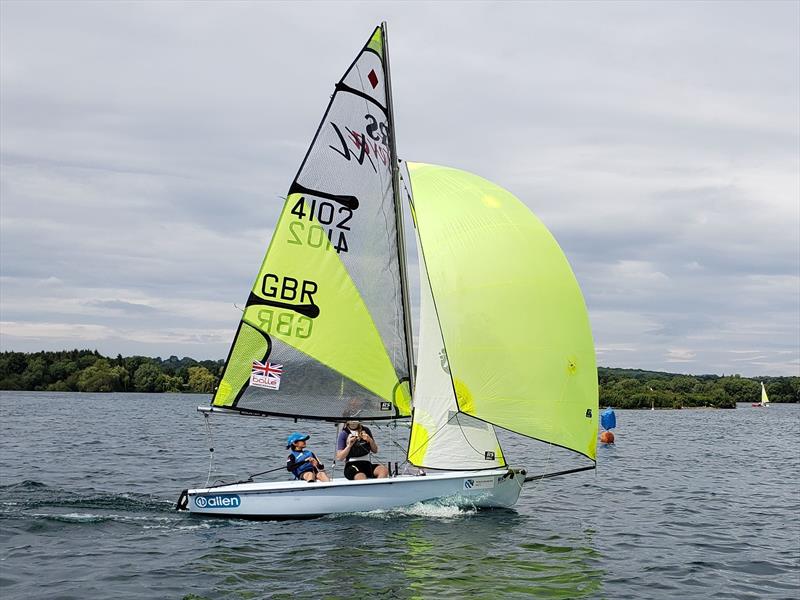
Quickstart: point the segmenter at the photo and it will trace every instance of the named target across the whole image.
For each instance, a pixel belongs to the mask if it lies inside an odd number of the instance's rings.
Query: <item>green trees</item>
[[[90,366],[80,372],[76,383],[78,391],[89,392],[104,392],[123,391],[126,389],[129,379],[129,375],[127,371],[124,367],[116,366],[112,367],[108,360],[104,359],[100,359]]]
[[[151,363],[143,363],[136,370],[133,378],[134,390],[138,392],[164,392],[164,381],[160,379],[162,372],[157,366]]]
[[[95,350],[74,350],[30,353],[0,352],[0,390],[33,390],[99,392],[173,392],[212,393],[218,384],[224,362],[172,356],[166,359],[138,356],[124,357],[118,354],[115,358],[105,357]],[[600,405],[621,408],[677,408],[699,406],[734,408],[737,402],[749,403],[760,400],[760,381],[764,382],[772,403],[800,402],[800,377],[775,377],[755,378],[709,375],[692,376],[649,371],[599,367]]]
[[[751,402],[760,400],[760,385],[757,381],[737,376],[729,376],[720,379],[721,386],[728,395],[736,402]]]
[[[29,390],[103,392],[177,392],[188,391],[210,393],[216,388],[223,361],[197,361],[188,357],[180,358],[173,356],[166,360],[141,356],[108,358],[101,355],[96,350],[76,350],[31,353],[9,352],[0,352],[0,390]]]
[[[161,367],[154,362],[143,362],[136,370],[133,379],[133,386],[135,391],[152,393],[155,392],[178,392],[183,391],[185,385],[184,381],[181,377],[172,375],[163,371]]]
[[[796,377],[778,377],[776,378],[764,378],[763,381],[767,388],[768,395],[771,402],[781,403],[788,402],[800,402],[800,378]]]
[[[760,400],[760,380],[736,376],[721,377],[714,375],[691,376],[627,369],[606,368],[600,367],[598,373],[600,388],[600,405],[621,408],[672,408],[695,407],[735,408],[737,402],[752,402]],[[764,378],[771,402],[800,402],[800,377]]]
[[[217,385],[217,379],[207,368],[200,366],[188,368],[188,388],[190,392],[205,393],[212,393]]]

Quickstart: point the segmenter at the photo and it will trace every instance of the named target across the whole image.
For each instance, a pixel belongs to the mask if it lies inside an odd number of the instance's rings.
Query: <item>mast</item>
[[[399,167],[396,146],[396,142],[391,84],[387,29],[387,24],[384,20],[381,25],[383,37],[384,63],[389,129],[390,158],[392,166],[392,184],[394,197],[397,243],[399,259],[401,296],[402,300],[404,325],[409,373],[409,391],[413,393],[415,375],[414,371],[413,340],[408,290],[408,284],[402,207],[400,195],[399,176]]]

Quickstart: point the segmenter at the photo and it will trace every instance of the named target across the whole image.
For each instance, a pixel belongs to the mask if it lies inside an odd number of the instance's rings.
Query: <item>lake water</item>
[[[205,484],[210,462],[204,420],[193,408],[207,397],[182,395],[2,393],[0,401],[0,596],[5,600],[37,598],[289,598],[299,595],[311,598],[680,598],[800,598],[800,405],[776,405],[764,410],[742,405],[736,410],[618,411],[617,444],[599,448],[598,470],[527,484],[515,510],[464,512],[445,506],[417,506],[402,510],[284,522],[257,522],[205,519],[172,510],[181,488]],[[334,434],[332,426],[252,418],[214,417],[212,430],[215,456],[212,479],[235,480],[279,465],[286,459],[281,439],[294,428],[311,432],[310,447],[329,460]],[[579,465],[564,453],[527,440],[505,441],[508,460],[535,472]],[[380,430],[375,433],[384,449],[402,445],[402,430]],[[266,476],[285,478],[285,471]]]

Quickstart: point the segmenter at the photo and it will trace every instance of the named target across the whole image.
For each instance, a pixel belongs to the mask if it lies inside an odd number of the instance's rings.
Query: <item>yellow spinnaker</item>
[[[529,209],[509,192],[484,179],[464,171],[432,165],[409,163],[418,231],[460,410],[477,418],[512,431],[576,451],[594,460],[596,456],[598,398],[597,373],[592,335],[583,296],[566,257],[549,231]]]

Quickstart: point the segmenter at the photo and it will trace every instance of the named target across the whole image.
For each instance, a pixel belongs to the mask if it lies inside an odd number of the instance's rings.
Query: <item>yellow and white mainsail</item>
[[[763,382],[761,382],[761,406],[765,406],[769,404],[769,399]]]
[[[414,219],[419,242],[422,279],[422,317],[417,384],[415,390],[409,461],[420,466],[454,468],[500,466],[505,462],[490,424],[574,451],[595,460],[598,419],[598,396],[596,362],[588,315],[580,288],[562,251],[546,227],[511,193],[471,173],[439,166],[409,163]],[[469,426],[481,421],[487,424],[483,431]]]
[[[378,27],[338,83],[324,116],[291,187],[269,247],[250,294],[211,406],[251,413],[340,420],[344,418],[387,419],[410,414],[408,314],[404,307],[394,187],[391,103],[384,27]]]

